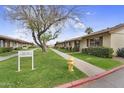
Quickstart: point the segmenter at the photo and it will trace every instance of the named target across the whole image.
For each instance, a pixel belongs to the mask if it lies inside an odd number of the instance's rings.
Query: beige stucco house
[[[71,49],[75,48],[75,47],[80,49],[80,42],[81,38],[79,37],[77,38],[72,38],[72,39],[61,42],[57,42],[55,45],[56,47],[61,48]]]
[[[35,45],[31,42],[25,41],[24,40],[16,39],[11,37],[0,35],[0,47],[10,47],[14,48],[26,46],[30,46]]]
[[[56,42],[56,46],[60,47],[64,47],[61,45],[64,45],[65,42],[71,42],[71,45],[73,48],[76,43],[72,44],[74,43],[72,42],[79,41],[79,51],[83,50],[82,49],[82,48],[93,47],[97,47],[101,46],[106,47],[113,48],[114,52],[115,55],[118,48],[124,48],[124,24],[120,24],[118,25],[117,25],[113,27],[101,30],[101,31],[94,32],[90,34],[79,37],[74,39],[61,42],[57,43]],[[68,47],[66,43],[65,47],[66,46]]]

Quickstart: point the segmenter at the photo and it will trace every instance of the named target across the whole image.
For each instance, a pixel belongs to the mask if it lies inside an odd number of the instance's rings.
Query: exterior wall
[[[62,48],[63,46],[62,42],[60,45],[59,43],[59,48]]]
[[[80,42],[80,53],[82,50],[82,48],[87,48],[87,39],[82,39]]]
[[[3,40],[0,40],[0,47],[4,47]]]
[[[7,47],[10,47],[10,41],[8,39],[7,43]]]
[[[116,55],[116,52],[118,48],[124,48],[124,28],[120,28],[122,29],[118,29],[119,31],[111,33],[111,48],[115,49],[114,50],[114,55]]]
[[[16,42],[12,42],[15,44],[13,44],[13,48],[16,48]]]
[[[23,44],[21,43],[19,43],[19,47],[23,47]]]
[[[87,39],[90,39],[100,37],[102,36],[103,37],[103,41],[102,46],[107,47],[111,47],[111,35],[107,33],[103,34],[101,34],[87,37],[82,39],[80,43],[80,53],[82,49],[83,48],[87,48]]]
[[[8,45],[6,41],[4,41],[5,45],[4,47],[8,47]]]
[[[69,46],[69,42],[66,43],[67,48],[71,47]]]
[[[103,46],[106,47],[111,47],[111,35],[109,34],[104,34],[103,39]]]
[[[10,47],[13,47],[13,43],[14,42],[10,41]]]
[[[12,47],[13,48],[25,46],[31,46],[32,44],[25,43],[19,42],[13,40],[5,39],[0,39],[0,47]]]
[[[71,41],[71,47],[74,48],[74,41]]]

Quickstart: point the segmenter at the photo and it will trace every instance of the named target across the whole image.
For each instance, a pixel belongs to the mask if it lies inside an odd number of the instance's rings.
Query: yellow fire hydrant
[[[68,69],[70,72],[74,71],[73,68],[74,64],[74,60],[71,56],[68,60]]]

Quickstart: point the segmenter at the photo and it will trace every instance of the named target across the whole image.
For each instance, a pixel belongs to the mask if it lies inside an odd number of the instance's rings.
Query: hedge
[[[14,50],[21,50],[23,48],[21,47],[18,47],[14,48]]]
[[[79,48],[77,47],[75,47],[71,50],[74,52],[79,52]]]
[[[96,56],[99,57],[107,58],[111,58],[113,53],[114,52],[112,48],[100,47],[95,47],[93,48],[84,48],[82,49],[82,53],[83,53]]]
[[[36,46],[30,46],[27,48],[36,48]]]
[[[117,56],[120,57],[124,57],[124,48],[121,48],[117,50]]]
[[[1,47],[0,49],[0,53],[9,52],[10,52],[14,49],[10,48]]]
[[[67,47],[69,48],[64,48],[67,50],[71,52],[78,52],[79,50],[79,48],[77,47],[71,48],[73,47]]]

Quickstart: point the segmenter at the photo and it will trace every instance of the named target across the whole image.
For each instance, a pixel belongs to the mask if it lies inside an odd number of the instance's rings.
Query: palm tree
[[[93,32],[93,29],[91,27],[87,27],[89,28],[86,28],[85,33],[89,34]]]

